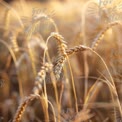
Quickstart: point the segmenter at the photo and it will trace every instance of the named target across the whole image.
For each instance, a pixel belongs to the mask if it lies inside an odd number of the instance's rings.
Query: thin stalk
[[[11,55],[15,65],[17,72],[17,76],[19,77],[18,70],[17,71],[18,68],[17,60],[15,55],[13,51],[6,42],[0,39],[0,43],[2,43],[9,51]],[[21,82],[19,78],[18,78],[19,90],[19,92],[22,99],[24,95],[23,94],[22,82]]]

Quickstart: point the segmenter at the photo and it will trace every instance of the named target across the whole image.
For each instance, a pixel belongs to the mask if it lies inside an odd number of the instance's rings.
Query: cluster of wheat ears
[[[6,3],[2,1],[1,4],[7,8],[5,14],[4,27],[2,31],[3,34],[0,40],[0,45],[5,46],[9,53],[9,57],[13,62],[14,65],[17,72],[18,81],[19,87],[19,91],[21,103],[17,109],[15,114],[12,120],[14,122],[19,122],[23,119],[24,112],[29,104],[36,99],[39,100],[41,105],[42,105],[44,117],[44,121],[49,122],[49,121],[60,122],[69,122],[67,121],[74,122],[92,122],[92,119],[96,116],[92,111],[90,112],[92,104],[97,93],[101,89],[101,82],[107,85],[111,95],[112,101],[111,106],[113,107],[114,111],[113,121],[120,122],[122,121],[121,116],[122,118],[122,111],[121,100],[120,102],[115,82],[108,67],[106,63],[100,54],[96,50],[101,42],[105,36],[107,31],[121,26],[121,21],[114,21],[110,22],[106,21],[103,30],[102,28],[93,41],[92,46],[80,45],[69,48],[67,43],[64,38],[60,33],[56,24],[53,19],[49,16],[42,12],[37,15],[33,16],[31,26],[23,23],[21,19],[18,15],[16,11]],[[101,72],[101,76],[97,78],[97,80],[92,84],[91,88],[86,90],[85,95],[84,101],[82,105],[82,109],[79,109],[76,89],[75,82],[71,65],[70,61],[70,57],[80,52],[82,52],[87,55],[88,55],[92,58],[93,55],[96,55],[103,64],[108,74],[108,78],[106,78]],[[21,78],[18,69],[20,68],[21,62],[25,57],[27,57],[32,68],[31,73],[35,80],[33,82],[33,87],[31,93],[25,98],[23,94],[24,89],[23,88]],[[63,95],[65,91],[65,82],[69,77],[72,88],[74,104],[74,111],[73,115],[69,113],[64,113],[67,115],[61,115],[62,111],[62,107]],[[48,21],[53,27],[55,29],[53,33],[52,31],[45,41],[39,33],[39,24],[43,21]],[[52,62],[49,50],[52,48],[48,43],[53,40],[56,41],[57,46],[58,54],[55,58],[55,61]],[[46,85],[48,81],[53,85],[55,102],[55,108],[52,102],[48,98],[47,88]],[[83,11],[89,11],[94,14],[93,8],[88,6],[93,3],[100,11],[100,13],[104,12],[104,7],[100,9],[99,7],[99,3],[94,3],[94,1],[89,1],[83,6],[85,6]],[[11,27],[10,22],[10,16],[13,12],[19,22],[19,26]],[[36,52],[37,50],[32,49],[32,45],[33,41],[39,45],[41,49],[43,46],[43,53],[39,54],[41,53]],[[42,64],[37,72],[35,54],[42,58]],[[20,32],[22,37],[21,38],[25,41],[23,45],[19,44],[18,39]],[[85,13],[82,16],[82,27],[85,27]],[[109,121],[109,118],[104,118],[104,122]],[[85,30],[83,30],[84,38],[86,37]],[[57,84],[60,84],[60,93],[58,88]],[[7,66],[12,64],[8,60]],[[100,105],[100,103],[93,105],[95,106]],[[51,111],[52,115],[50,118],[50,112]],[[93,120],[94,121],[101,121],[99,120]],[[86,78],[89,76],[85,76]],[[90,104],[91,100],[92,103]],[[45,28],[42,29],[45,30]],[[83,81],[86,82],[88,81]]]

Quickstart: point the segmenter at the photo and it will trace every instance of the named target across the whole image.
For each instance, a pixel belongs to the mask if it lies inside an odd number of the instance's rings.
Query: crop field
[[[0,122],[122,122],[122,0],[0,0]]]

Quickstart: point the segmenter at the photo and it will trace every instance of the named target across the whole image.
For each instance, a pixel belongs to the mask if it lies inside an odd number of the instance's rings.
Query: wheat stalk
[[[52,32],[49,37],[48,37],[46,41],[46,44],[47,46],[50,39],[51,38],[55,38],[56,42],[57,40],[58,48],[58,57],[60,57],[60,55],[66,55],[65,51],[66,53],[65,49],[66,50],[67,47],[66,42],[65,43],[63,36],[62,38],[62,34],[61,36],[58,32]],[[53,72],[51,75],[52,82],[54,89],[56,100],[56,102],[58,106],[58,111],[60,114],[60,110],[61,106],[60,108],[60,103],[58,99],[58,91],[56,86],[56,82],[54,81],[56,81]],[[45,62],[45,57],[47,56],[49,62],[51,62],[49,54],[47,51],[47,49],[44,50],[43,62]],[[58,114],[58,120],[60,120],[60,116]]]
[[[4,45],[8,50],[10,52],[10,56],[11,55],[14,62],[14,64],[17,70],[18,66],[17,61],[17,59],[14,52],[11,48],[5,41],[0,39],[0,43]],[[18,80],[19,84],[19,88],[20,96],[23,97],[23,89],[22,91],[23,87],[22,89],[22,83],[19,81]],[[17,74],[18,76],[18,71]]]
[[[52,20],[54,19],[52,19],[45,14],[43,13],[39,14],[38,16],[38,14],[31,19],[33,19],[32,24],[32,26],[30,26],[28,31],[27,32],[27,41],[28,43],[31,38],[33,34],[36,30],[36,28],[37,30],[39,26],[38,26],[43,18],[45,18],[49,20],[54,26],[55,27],[55,31],[58,32],[57,26],[56,25],[54,21]],[[33,52],[30,47],[28,44],[28,46],[29,54],[31,59],[32,65],[32,67],[35,77],[37,73],[36,72],[35,64],[34,60],[34,56]]]
[[[4,28],[5,26],[5,31],[8,31],[10,22],[10,14],[11,10],[9,9],[7,9],[5,13],[5,20],[4,18],[5,23]],[[5,35],[5,34],[4,33],[4,35]]]
[[[41,69],[38,73],[36,78],[35,79],[35,83],[34,87],[32,91],[34,94],[39,94],[39,92],[41,92],[41,96],[43,96],[42,91],[42,85],[44,82],[44,90],[45,96],[43,98],[47,99],[43,102],[45,102],[45,106],[47,109],[45,111],[46,115],[45,119],[46,117],[48,121],[49,116],[48,115],[48,110],[46,113],[46,111],[48,108],[48,104],[46,100],[49,98],[47,98],[46,85],[45,81],[46,73],[49,72],[52,68],[52,64],[45,63],[41,68]]]
[[[77,114],[78,112],[77,99],[76,92],[75,88],[73,75],[69,60],[68,56],[69,56],[75,53],[86,50],[87,48],[85,46],[79,45],[81,46],[77,46],[73,48],[69,49],[67,49],[61,57],[60,55],[54,66],[54,73],[57,80],[58,81],[60,77],[60,74],[62,70],[64,64],[67,59],[69,66],[71,75],[72,83],[73,90],[75,99],[75,105]]]
[[[90,51],[94,53],[94,54],[98,56],[103,63],[106,69],[109,74],[111,80],[111,84],[114,89],[115,94],[116,96],[115,101],[117,102],[119,109],[119,110],[121,114],[122,117],[122,110],[121,106],[118,95],[115,83],[109,70],[109,69],[104,60],[97,52],[90,48],[88,48],[89,50]],[[113,103],[114,102],[114,98],[112,94]],[[109,82],[109,80],[107,80],[104,76],[104,78]],[[109,86],[109,85],[108,84],[108,86]]]
[[[14,14],[18,20],[19,23],[22,28],[24,28],[24,26],[20,17],[16,10],[13,8],[7,3],[3,1],[0,1],[0,4],[7,8],[9,10],[11,10],[12,14]]]

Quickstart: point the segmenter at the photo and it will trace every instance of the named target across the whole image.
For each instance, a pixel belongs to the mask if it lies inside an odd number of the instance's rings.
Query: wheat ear
[[[65,42],[63,36],[56,32],[52,32],[50,37],[55,37],[53,38],[57,39],[58,43],[58,51],[59,55],[65,55],[67,53],[65,53],[67,48],[66,41]]]
[[[56,32],[52,32],[49,37],[48,37],[46,41],[46,45],[47,45],[51,37],[52,39],[52,37],[55,38],[58,44],[58,57],[61,55],[65,55],[66,53],[65,54],[67,47],[66,42],[64,40],[63,36]],[[45,49],[44,54],[43,62],[45,62],[45,57],[47,49]],[[49,54],[48,53],[48,55],[49,55]]]
[[[47,45],[51,37],[52,39],[52,37],[55,38],[58,44],[58,59],[61,57],[62,58],[66,57],[66,51],[67,47],[66,42],[65,43],[63,36],[62,38],[62,34],[61,36],[60,34],[56,32],[52,32],[48,38],[47,37],[46,45]],[[46,52],[47,51],[45,48],[44,55],[43,62],[45,62],[45,58]],[[61,77],[55,73],[55,70],[54,73],[56,77],[57,80],[59,78],[57,77]],[[61,59],[62,62],[64,59]],[[49,55],[49,54],[48,53],[48,55]],[[65,56],[62,56],[63,55]]]
[[[65,61],[66,61],[68,55],[69,56],[73,54],[78,53],[78,52],[87,50],[87,47],[82,45],[80,45],[73,48],[69,49],[66,50],[66,54],[60,56],[57,60],[54,67],[54,73],[58,81],[59,77],[60,79],[60,74]]]
[[[18,52],[19,50],[18,41],[17,43],[16,34],[15,32],[11,32],[10,40],[12,45],[12,48],[14,52]]]
[[[21,120],[22,116],[23,113],[25,109],[30,102],[35,99],[39,99],[40,97],[40,96],[36,94],[32,94],[26,98],[20,105],[18,108],[13,120],[13,122],[19,122]]]
[[[24,112],[29,103],[35,99],[41,100],[45,100],[45,98],[42,98],[40,95],[36,94],[31,94],[26,98],[25,98],[23,102],[20,104],[14,117],[12,122],[20,122],[22,117],[22,115]],[[49,104],[51,106],[54,117],[54,121],[56,122],[55,115],[56,117],[52,103],[49,101],[47,101]],[[45,104],[41,104],[43,105]],[[45,107],[46,107],[47,106],[45,106]],[[46,117],[46,116],[45,115],[45,117]],[[48,119],[48,121],[49,121],[49,120]],[[43,106],[43,107],[44,107],[44,106]]]
[[[90,47],[94,50],[96,50],[96,49],[100,42],[102,40],[104,36],[107,31],[108,30],[114,26],[116,26],[120,24],[119,22],[115,22],[108,24],[98,35],[94,40],[92,46]]]
[[[33,90],[34,95],[35,94],[39,94],[40,90],[42,93],[42,84],[46,76],[46,73],[50,71],[52,68],[52,64],[45,63],[41,68],[41,70],[39,71],[35,80],[35,84]]]

